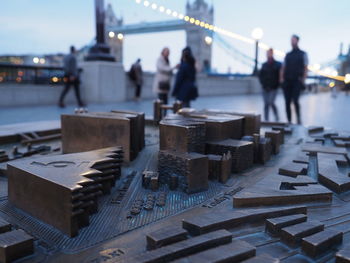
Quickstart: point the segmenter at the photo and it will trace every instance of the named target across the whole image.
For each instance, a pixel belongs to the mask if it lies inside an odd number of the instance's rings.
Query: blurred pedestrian
[[[158,95],[158,99],[160,99],[164,104],[168,104],[168,95],[170,90],[171,84],[171,80],[174,68],[172,68],[169,60],[169,56],[170,52],[169,48],[166,47],[162,49],[160,57],[157,59],[156,68],[156,72],[153,87],[153,91],[157,93]]]
[[[273,50],[271,47],[267,52],[267,61],[263,64],[261,69],[259,73],[259,79],[263,89],[264,109],[264,117],[267,122],[269,119],[269,108],[271,107],[275,116],[275,121],[279,121],[278,109],[275,104],[276,97],[280,83],[280,77],[281,63],[275,60],[273,54]]]
[[[70,89],[71,85],[73,85],[75,93],[75,94],[79,107],[83,107],[85,106],[81,99],[80,92],[80,87],[79,70],[78,68],[76,54],[75,56],[76,51],[74,46],[70,46],[70,54],[66,55],[64,58],[63,63],[65,86],[60,96],[58,105],[63,108],[64,106],[65,108],[64,99],[66,95]]]
[[[185,47],[182,52],[181,62],[176,76],[176,80],[174,88],[172,95],[176,97],[176,99],[182,102],[184,107],[190,107],[190,101],[195,100],[198,96],[198,90],[196,84],[196,70],[195,66],[196,62],[194,57],[193,57],[191,49],[189,47]]]
[[[308,58],[306,53],[304,51],[300,50],[298,45],[299,41],[299,37],[297,35],[293,35],[291,38],[292,51],[287,54],[284,61],[281,72],[281,82],[282,82],[286,106],[286,110],[288,121],[290,124],[292,119],[291,108],[291,101],[294,104],[297,118],[297,123],[301,125],[301,112],[299,102],[299,97],[302,90],[305,89],[305,82],[307,75]]]
[[[138,101],[139,100],[140,100],[142,86],[143,84],[143,72],[141,64],[141,59],[139,58],[134,64],[133,63],[129,72],[129,76],[131,80],[134,84],[136,89],[135,88],[135,93],[134,100]]]

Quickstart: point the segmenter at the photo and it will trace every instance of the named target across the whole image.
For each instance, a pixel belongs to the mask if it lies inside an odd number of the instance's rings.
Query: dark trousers
[[[138,98],[140,97],[141,93],[141,85],[137,84],[136,83],[135,97]]]
[[[264,108],[264,116],[266,121],[270,120],[269,119],[269,108],[271,107],[274,113],[276,121],[279,121],[278,111],[276,105],[275,106],[275,101],[277,93],[277,89],[274,89],[270,90],[263,90]]]
[[[300,124],[301,122],[299,99],[301,91],[302,85],[303,84],[299,81],[286,81],[283,85],[284,96],[285,98],[286,110],[288,121],[289,122],[291,122],[292,117],[291,108],[291,103],[293,102],[295,109],[298,123]]]
[[[162,103],[164,104],[168,104],[168,94],[166,93],[158,93],[158,99],[164,102]]]
[[[81,99],[80,95],[79,80],[77,79],[73,81],[71,81],[70,82],[69,77],[66,78],[68,79],[65,85],[65,87],[62,92],[59,99],[59,103],[62,104],[64,103],[64,99],[66,95],[70,89],[71,85],[73,85],[75,93],[76,98],[79,106],[83,106],[84,105]]]

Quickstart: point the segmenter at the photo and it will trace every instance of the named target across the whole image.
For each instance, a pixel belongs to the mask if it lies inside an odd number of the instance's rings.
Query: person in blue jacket
[[[177,72],[175,84],[174,89],[172,95],[176,97],[176,99],[182,102],[184,107],[190,107],[190,102],[198,97],[198,92],[196,84],[196,71],[195,64],[196,62],[194,57],[193,57],[191,49],[189,47],[185,47],[182,52],[181,63]]]

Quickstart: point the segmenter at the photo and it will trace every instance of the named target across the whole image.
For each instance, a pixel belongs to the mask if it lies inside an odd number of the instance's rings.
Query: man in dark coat
[[[291,101],[294,104],[297,117],[297,123],[301,125],[301,117],[299,101],[299,97],[301,92],[305,85],[305,82],[307,75],[308,58],[306,53],[299,49],[298,45],[299,41],[299,37],[297,35],[293,35],[291,39],[292,50],[286,55],[284,63],[282,67],[281,74],[281,82],[283,83],[283,87],[286,106],[286,110],[288,121],[290,124],[292,119],[291,112]]]
[[[64,57],[63,66],[64,70],[65,86],[64,90],[63,90],[59,99],[59,107],[65,107],[64,100],[64,99],[70,88],[72,84],[73,85],[75,93],[75,94],[79,107],[82,107],[86,105],[82,102],[80,95],[80,91],[79,87],[80,83],[79,76],[79,71],[77,63],[77,59],[75,55],[76,51],[74,46],[70,46],[70,53]]]
[[[143,72],[141,64],[141,60],[140,58],[133,64],[132,65],[129,74],[130,77],[136,88],[135,91],[135,95],[134,99],[135,101],[139,101],[140,99],[143,82]]]
[[[280,77],[281,63],[274,60],[273,53],[273,49],[269,49],[267,52],[267,62],[264,63],[259,73],[259,79],[263,89],[264,107],[264,117],[267,122],[269,119],[269,107],[271,107],[274,113],[276,121],[279,121],[278,110],[275,104],[275,100],[280,82]]]

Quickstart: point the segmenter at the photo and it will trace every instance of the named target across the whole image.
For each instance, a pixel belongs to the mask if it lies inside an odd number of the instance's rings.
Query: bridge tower
[[[112,37],[114,38],[109,37],[108,32],[105,33],[106,42],[110,47],[110,51],[111,55],[115,58],[116,62],[123,62],[123,39],[118,39],[118,37],[116,36]],[[105,12],[105,27],[106,29],[111,27],[122,26],[123,24],[123,18],[118,19],[114,12],[111,4],[109,3]]]
[[[191,47],[191,48],[199,66],[201,70],[206,63],[211,68],[212,49],[212,45],[207,43],[206,43],[205,39],[207,36],[212,37],[211,31],[209,31],[204,28],[190,24],[187,24],[186,29],[186,36],[187,46]],[[209,7],[209,5],[203,0],[195,0],[193,3],[187,2],[186,9],[186,15],[192,17],[201,21],[205,21],[206,23],[213,24],[214,20],[214,11],[213,6]]]

